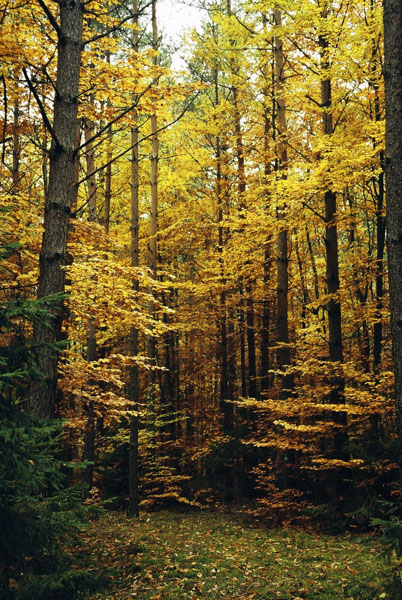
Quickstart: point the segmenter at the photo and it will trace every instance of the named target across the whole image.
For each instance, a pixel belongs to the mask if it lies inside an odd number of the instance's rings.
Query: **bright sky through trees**
[[[172,56],[172,67],[175,69],[185,69],[185,64],[183,57],[183,52],[181,43],[181,39],[186,30],[195,27],[200,28],[203,20],[207,17],[207,11],[198,7],[196,3],[184,2],[176,0],[161,0],[158,6],[158,19],[165,43],[171,43],[176,50]]]

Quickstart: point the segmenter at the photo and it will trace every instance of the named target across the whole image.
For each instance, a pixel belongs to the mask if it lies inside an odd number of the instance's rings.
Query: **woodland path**
[[[103,598],[110,600],[196,600],[202,598],[210,600],[290,600],[371,599],[392,600],[391,596],[384,592],[384,583],[389,577],[390,566],[380,554],[376,538],[364,536],[327,536],[287,529],[272,530],[246,523],[229,515],[206,511],[182,513],[163,511],[141,516],[138,521],[128,519],[122,514],[112,513],[93,523],[87,543],[95,552],[99,552],[98,564],[119,569],[122,573]],[[100,542],[105,545],[99,550]]]

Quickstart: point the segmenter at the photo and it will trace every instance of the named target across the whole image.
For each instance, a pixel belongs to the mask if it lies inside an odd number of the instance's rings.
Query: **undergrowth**
[[[201,598],[208,600],[218,599],[237,600],[333,600],[338,599],[361,600],[396,600],[395,592],[387,589],[390,573],[395,573],[396,560],[382,554],[376,536],[359,537],[348,535],[331,536],[288,529],[269,530],[231,515],[208,511],[182,513],[163,511],[141,516],[139,520],[131,520],[119,513],[110,513],[95,523],[86,541],[92,552],[98,552],[98,563],[121,570],[106,596],[91,596],[91,600],[102,598],[109,600],[195,600]]]

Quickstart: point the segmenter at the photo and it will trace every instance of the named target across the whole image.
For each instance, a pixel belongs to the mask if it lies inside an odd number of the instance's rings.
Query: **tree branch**
[[[310,206],[306,203],[303,201],[300,203],[305,207],[311,211],[323,221],[326,222],[325,217],[323,216]]]
[[[159,79],[160,75],[152,81],[140,94],[136,96],[135,102],[123,111],[116,117],[110,121],[102,128],[95,134],[92,137],[85,141],[76,149],[75,154],[79,152],[85,147],[96,139],[110,127],[122,118],[131,111],[137,106],[140,99]]]
[[[55,134],[52,126],[48,118],[44,107],[35,88],[30,80],[25,67],[22,70],[25,78],[27,82],[29,88],[34,96],[37,103],[43,119],[46,128],[49,132],[54,142],[57,146],[61,146]]]
[[[235,17],[239,24],[249,32],[250,34],[255,35],[256,35],[256,32],[250,28],[243,22],[241,21],[237,15],[238,14],[234,14]]]
[[[87,40],[83,40],[83,45],[90,44],[98,40],[108,36],[116,31],[126,22],[137,17],[143,13],[150,5],[151,7],[152,1],[142,8],[137,14],[131,13],[126,17],[122,19],[118,24],[108,29],[106,32],[98,34]]]
[[[307,94],[304,96],[315,104],[320,108],[324,108],[325,105],[324,104],[317,101],[309,95]]]
[[[58,36],[59,37],[63,36],[62,35],[61,29],[55,18],[43,0],[38,0],[39,5],[40,5],[48,18],[49,21],[55,30]]]
[[[148,134],[126,149],[114,157],[109,161],[93,171],[87,175],[82,179],[75,184],[78,186],[86,181],[91,177],[111,164],[129,152],[135,147],[144,141],[152,137],[155,133],[159,133],[165,130],[180,120],[189,109],[201,92],[197,92],[195,96],[191,100],[188,104],[178,116],[177,118],[165,125],[159,128],[156,132]],[[150,119],[148,118],[138,127],[142,127],[141,126]],[[74,217],[80,209],[79,209],[73,213]]]

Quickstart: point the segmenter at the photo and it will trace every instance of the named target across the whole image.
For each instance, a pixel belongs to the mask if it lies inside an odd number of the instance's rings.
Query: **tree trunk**
[[[104,224],[106,233],[109,234],[110,224],[111,199],[112,181],[112,146],[113,136],[112,125],[109,125],[107,132],[107,138],[106,143],[107,147],[106,154],[105,184],[104,213]],[[111,57],[110,50],[106,52],[106,60],[110,65]],[[111,102],[108,98],[108,104]]]
[[[376,200],[376,269],[375,288],[376,310],[376,320],[374,324],[373,341],[373,365],[374,371],[378,372],[381,360],[383,331],[383,318],[382,311],[383,305],[384,287],[383,283],[384,275],[385,222],[384,211],[384,199],[385,195],[384,184],[384,178],[385,160],[384,151],[380,149],[379,158],[380,166],[382,170],[379,174],[377,180],[377,186],[373,183]],[[374,114],[375,120],[378,124],[382,119],[379,89],[379,81],[381,77],[381,62],[382,58],[379,51],[379,44],[373,38],[372,43],[372,80],[370,84],[374,94]],[[370,0],[370,9],[373,14],[374,11],[374,0]],[[376,147],[377,143],[375,140],[372,146]]]
[[[240,341],[240,360],[241,382],[241,394],[243,398],[247,398],[247,385],[245,351],[245,334],[244,311],[243,300],[241,297],[239,304],[238,314],[238,318]],[[240,289],[240,293],[242,296],[242,289]]]
[[[264,258],[264,268],[263,272],[264,294],[261,325],[261,370],[260,374],[261,386],[261,395],[269,388],[271,381],[269,373],[270,365],[269,347],[270,341],[270,304],[268,296],[269,290],[271,257],[270,246],[270,241],[265,241]]]
[[[247,273],[245,282],[246,304],[246,313],[245,317],[246,333],[248,353],[247,373],[248,395],[255,398],[258,396],[256,372],[255,330],[254,327],[254,305],[252,293],[252,284]],[[233,100],[236,152],[238,175],[238,187],[240,216],[245,218],[247,209],[246,202],[246,182],[243,139],[239,103],[239,92],[237,86],[233,84],[232,89]],[[238,68],[236,64],[235,59],[231,59],[231,67],[234,75],[238,75]],[[232,16],[231,4],[231,0],[227,0],[227,8],[228,16]],[[244,323],[244,315],[242,319]]]
[[[95,169],[95,160],[93,143],[90,141],[94,134],[94,124],[90,119],[86,118],[84,120],[84,132],[86,147],[86,160],[88,179],[88,220],[91,222],[98,223],[97,204],[97,191]]]
[[[306,284],[304,272],[303,267],[303,262],[300,253],[299,242],[296,236],[295,241],[295,250],[296,254],[299,273],[301,286],[302,301],[301,320],[301,326],[303,330],[306,326],[306,308],[309,303],[309,297],[308,290]]]
[[[129,394],[131,413],[130,419],[129,456],[129,495],[128,516],[139,517],[139,476],[138,461],[139,451],[138,447],[139,425],[139,396],[140,388],[138,366],[132,365],[130,369]],[[135,268],[139,266],[139,174],[138,121],[137,111],[134,111],[131,132],[132,157],[131,169],[131,266]],[[138,0],[133,0],[132,8],[134,16],[133,21],[134,27],[132,38],[133,51],[138,52],[139,43],[138,20]],[[130,333],[130,355],[135,357],[138,353],[138,330],[132,325]],[[132,285],[133,290],[136,294],[139,289],[138,279],[134,277]]]
[[[378,371],[381,360],[383,331],[383,318],[382,314],[384,290],[383,279],[384,281],[384,258],[385,236],[384,198],[384,176],[381,172],[378,177],[378,185],[376,213],[376,276],[375,283],[376,311],[376,320],[374,324],[373,357],[373,362],[374,370]],[[380,164],[384,169],[384,153],[380,151]]]
[[[324,192],[325,216],[326,280],[328,293],[331,297],[327,304],[329,336],[329,360],[340,365],[343,361],[343,352],[341,318],[341,306],[339,296],[340,285],[339,278],[338,238],[336,220],[337,205],[336,200],[336,194],[333,190],[329,189]],[[324,135],[331,136],[333,132],[331,80],[327,75],[321,81],[322,126]],[[332,416],[335,423],[341,426],[334,436],[334,457],[340,459],[348,459],[348,453],[346,446],[348,440],[347,429],[347,415],[343,412],[335,412]],[[344,381],[342,375],[334,375],[330,382],[332,387],[329,401],[334,404],[344,403]],[[329,42],[324,35],[319,35],[319,44],[321,59],[321,67],[324,73],[327,73],[329,68],[328,55]],[[327,19],[327,6],[322,11],[322,18]]]
[[[93,144],[90,140],[94,134],[94,123],[87,117],[84,121],[84,139],[87,144],[86,149],[86,162],[88,178],[88,221],[92,223],[98,223],[97,204],[97,193],[95,170],[95,160]],[[83,491],[83,499],[87,498],[89,491],[93,485],[93,479],[96,439],[95,414],[93,405],[90,404],[84,407],[84,415],[87,420],[84,434],[83,461],[88,461],[91,463],[83,472],[83,483],[87,486]],[[89,323],[87,338],[87,361],[97,361],[97,350],[96,331],[92,318]],[[89,386],[94,385],[95,381],[90,381]],[[91,276],[95,279],[96,275]],[[93,97],[90,101],[93,102]]]
[[[265,392],[269,387],[271,383],[271,378],[269,374],[270,364],[269,346],[270,340],[270,282],[272,254],[272,246],[271,235],[268,234],[264,244],[263,283],[264,294],[263,299],[261,326],[261,360],[260,383],[261,393]],[[263,114],[264,128],[264,184],[266,187],[266,210],[268,215],[271,202],[269,190],[269,178],[271,174],[270,151],[270,132],[272,117],[268,108],[270,102],[268,82],[270,61],[266,61],[264,69],[264,76],[266,84],[263,89],[264,99],[264,110]],[[263,25],[265,31],[267,28],[267,15],[263,13]],[[271,80],[273,76],[273,66],[271,63]]]
[[[252,288],[250,284],[247,287],[246,312],[247,345],[248,349],[248,393],[250,397],[258,399],[259,397],[259,393],[257,383],[256,358],[255,341],[255,328],[254,305],[252,294]]]
[[[52,129],[53,135],[50,157],[50,166],[48,192],[45,199],[44,230],[39,262],[40,268],[38,298],[41,299],[51,294],[63,293],[65,288],[65,278],[63,267],[66,263],[68,229],[72,204],[74,199],[74,178],[76,155],[76,130],[82,42],[83,2],[76,0],[58,0],[60,11],[60,18],[58,36],[58,54]],[[53,345],[60,340],[62,321],[62,300],[58,300],[51,310],[53,317],[50,324],[38,323],[34,326],[33,345],[40,350],[39,364],[44,380],[31,381],[29,410],[44,418],[52,418],[55,414],[55,402],[58,374],[58,352]]]
[[[13,188],[12,186],[13,193],[17,193],[20,180],[20,169],[21,149],[19,129],[20,125],[19,119],[20,115],[19,99],[17,97],[14,102],[13,113],[14,120],[13,125],[13,144],[12,159],[13,157],[12,166],[12,176]]]
[[[385,161],[387,205],[386,213],[387,225],[387,241],[390,299],[392,341],[395,383],[395,391],[398,433],[400,445],[400,466],[402,475],[402,301],[402,204],[401,200],[402,180],[402,69],[402,8],[399,0],[384,0],[385,77],[386,119],[386,157]]]
[[[226,281],[224,269],[223,254],[224,241],[223,218],[223,197],[222,174],[222,157],[221,140],[219,136],[216,136],[216,147],[215,151],[216,165],[216,184],[217,206],[218,234],[218,256],[221,290],[219,295],[220,307],[219,321],[220,343],[220,404],[221,411],[224,416],[224,430],[226,431],[231,428],[230,420],[227,414],[229,405],[225,402],[232,397],[229,394],[228,350],[227,321],[226,296]],[[214,72],[215,96],[215,104],[217,108],[219,102],[218,71],[216,68]]]
[[[91,404],[84,407],[84,415],[86,418],[86,424],[84,433],[83,448],[83,453],[82,460],[91,463],[83,470],[82,477],[82,481],[86,487],[83,491],[83,498],[87,498],[89,490],[93,487],[93,478],[95,454],[96,436],[94,407]],[[87,339],[87,362],[96,361],[97,357],[97,352],[96,331],[92,322],[89,327]],[[95,384],[94,380],[88,382],[89,387]]]
[[[151,136],[152,142],[151,165],[151,201],[150,224],[148,251],[148,264],[152,278],[157,279],[157,234],[158,212],[158,175],[159,153],[159,147],[157,119],[157,115],[154,111],[151,117]],[[148,396],[154,410],[154,405],[156,398],[156,380],[155,369],[148,370]],[[156,366],[156,338],[152,335],[147,335],[147,355],[149,363],[152,367]],[[152,47],[154,51],[158,51],[158,34],[156,14],[156,0],[152,0]],[[151,319],[155,319],[155,304],[151,298],[148,305],[148,313]],[[157,57],[156,54],[153,60],[153,64],[157,65]],[[150,295],[154,295],[154,290],[150,290]]]
[[[289,343],[288,302],[288,230],[286,224],[286,207],[282,206],[278,209],[279,229],[277,244],[277,339],[279,347],[278,354],[278,361],[281,371],[291,364],[291,356]],[[275,81],[276,127],[278,136],[277,141],[277,159],[279,178],[286,179],[288,157],[287,152],[287,147],[285,138],[287,134],[286,109],[283,95],[284,69],[285,64],[282,39],[276,35],[275,40]],[[293,387],[293,376],[285,373],[282,377],[282,396],[286,396]],[[280,27],[282,23],[281,11],[277,7],[274,11],[274,19],[275,25]]]

